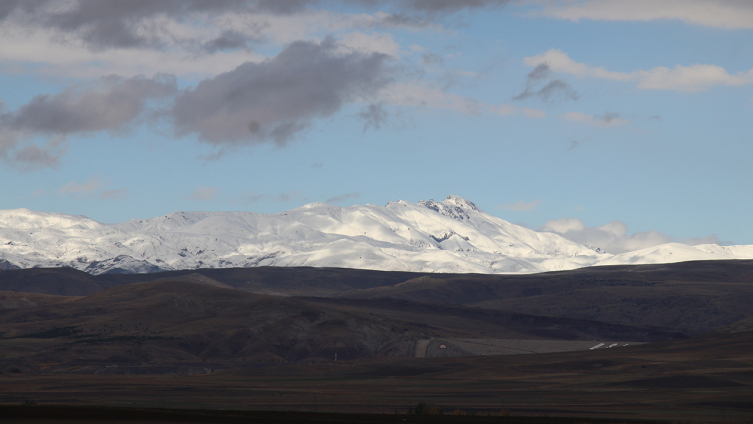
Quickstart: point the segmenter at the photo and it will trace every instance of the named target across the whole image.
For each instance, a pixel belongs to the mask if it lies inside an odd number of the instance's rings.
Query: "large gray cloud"
[[[38,95],[15,112],[5,116],[3,120],[7,128],[17,131],[55,135],[66,135],[74,133],[122,130],[142,114],[148,100],[167,97],[173,95],[177,89],[175,77],[161,74],[151,78],[139,76],[126,79],[113,75],[104,77],[98,80],[94,87],[75,87],[54,95]]]
[[[68,135],[90,133],[102,131],[124,131],[144,117],[150,100],[170,98],[177,92],[177,86],[174,76],[160,75],[150,78],[139,76],[126,79],[121,77],[111,75],[98,79],[94,84],[75,86],[54,95],[39,95],[15,111],[0,111],[0,156],[25,168],[55,165],[62,151],[61,143]],[[49,139],[44,147],[29,141],[40,137]]]
[[[0,4],[0,21],[12,19],[16,23],[20,22],[47,28],[53,28],[76,37],[95,50],[110,48],[159,48],[163,46],[163,31],[160,27],[146,28],[142,25],[148,19],[162,16],[179,21],[190,19],[198,14],[217,14],[229,12],[292,14],[325,3],[320,0],[109,0],[2,0]],[[396,12],[383,22],[387,25],[415,25],[422,24],[421,20],[403,13],[418,13],[429,16],[438,16],[463,10],[498,6],[510,2],[506,0],[361,0],[357,2],[365,7],[391,9]],[[247,42],[259,39],[258,33],[243,40],[242,34],[236,32],[221,35],[216,41],[207,45],[209,49],[245,47]]]
[[[417,11],[446,13],[447,12],[456,12],[465,9],[474,9],[499,6],[509,3],[511,0],[403,0],[401,3],[406,7]]]
[[[390,81],[390,70],[386,63],[388,56],[378,53],[365,53],[345,51],[332,38],[319,43],[297,41],[285,48],[278,56],[259,63],[245,63],[233,70],[202,81],[194,87],[183,91],[177,97],[172,112],[177,136],[197,135],[200,140],[220,145],[243,143],[258,143],[272,140],[280,145],[308,126],[313,118],[329,116],[339,110],[344,102],[369,98]]]
[[[296,3],[305,3],[301,1],[282,1],[276,6],[270,1],[226,0],[110,0],[79,0],[71,2],[57,0],[10,1],[0,11],[0,18],[21,20],[41,26],[55,28],[65,33],[72,33],[95,49],[114,47],[152,47],[161,45],[159,37],[154,34],[139,32],[139,25],[145,19],[161,15],[180,20],[190,17],[193,13],[222,12],[247,9],[251,7],[266,8],[272,10],[284,8],[283,4]]]

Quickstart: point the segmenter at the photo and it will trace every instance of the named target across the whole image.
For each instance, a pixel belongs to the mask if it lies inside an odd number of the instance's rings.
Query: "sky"
[[[7,0],[0,2],[0,210],[21,208],[86,216],[104,223],[150,218],[177,211],[248,211],[273,214],[317,201],[342,206],[464,197],[492,215],[529,228],[552,231],[614,254],[667,242],[753,244],[753,165],[753,2],[746,0],[394,0],[317,1],[311,0]]]

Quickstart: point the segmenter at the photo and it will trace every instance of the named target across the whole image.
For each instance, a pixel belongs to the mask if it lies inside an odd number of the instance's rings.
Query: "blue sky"
[[[597,0],[576,1],[430,0],[332,2],[311,0],[201,2],[169,0],[158,2],[81,0],[67,2],[48,0],[34,3],[9,1],[0,6],[0,209],[20,208],[83,215],[108,224],[183,210],[278,212],[316,201],[342,205],[442,199],[451,194],[463,196],[495,216],[536,229],[546,229],[592,245],[611,245],[613,253],[667,242],[753,244],[752,210],[753,154],[753,4],[747,1]]]

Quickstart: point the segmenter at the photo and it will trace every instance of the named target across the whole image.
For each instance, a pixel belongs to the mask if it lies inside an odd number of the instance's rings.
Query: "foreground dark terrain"
[[[435,275],[328,269],[270,269],[201,270],[153,274],[92,276],[65,269],[0,271],[0,405],[29,404],[20,412],[44,419],[45,405],[66,405],[180,409],[223,410],[319,411],[386,414],[416,423],[420,416],[402,416],[421,402],[443,410],[447,420],[460,420],[511,420],[517,417],[599,417],[619,420],[720,421],[753,421],[753,320],[753,261],[715,261],[655,266],[607,267],[523,276]],[[251,417],[214,417],[174,419],[204,422],[238,422]],[[297,421],[292,417],[254,417],[255,422]],[[372,422],[372,416],[353,417],[341,422]],[[321,417],[320,422],[334,422],[345,416]],[[510,353],[544,351],[557,353],[510,355]],[[155,422],[172,418],[154,415]]]

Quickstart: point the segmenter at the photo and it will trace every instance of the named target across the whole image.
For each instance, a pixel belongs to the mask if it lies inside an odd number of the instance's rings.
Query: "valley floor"
[[[753,416],[753,358],[747,338],[744,344],[730,345],[725,342],[726,349],[701,348],[693,341],[655,343],[628,347],[547,354],[442,358],[391,358],[330,362],[313,365],[272,366],[254,369],[229,369],[193,375],[122,375],[7,373],[0,375],[0,404],[10,405],[31,402],[41,405],[69,405],[150,408],[253,410],[390,414],[405,413],[420,402],[443,408],[445,414],[496,414],[507,410],[511,416],[528,417],[536,416],[602,418],[618,420],[652,420],[708,422],[749,422]]]

